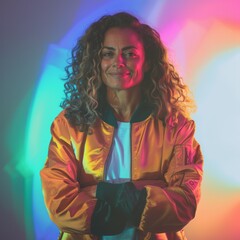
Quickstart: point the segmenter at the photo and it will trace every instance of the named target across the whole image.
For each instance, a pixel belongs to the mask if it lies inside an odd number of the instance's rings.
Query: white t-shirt
[[[131,168],[131,152],[130,133],[130,129],[131,127],[129,122],[118,122],[118,128],[115,129],[115,132],[113,141],[109,155],[107,160],[106,169],[106,179],[105,179],[107,182],[116,183],[126,182],[130,180],[131,176],[130,170]]]

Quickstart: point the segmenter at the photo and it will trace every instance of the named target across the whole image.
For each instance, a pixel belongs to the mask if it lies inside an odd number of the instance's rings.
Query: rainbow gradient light
[[[63,82],[61,78],[65,77],[64,69],[67,59],[70,55],[70,51],[76,40],[90,23],[105,14],[121,11],[129,11],[158,30],[169,50],[169,54],[186,83],[190,86],[197,101],[198,111],[193,117],[197,124],[197,139],[201,144],[205,158],[205,173],[202,197],[196,218],[186,229],[189,239],[200,240],[235,240],[240,239],[240,205],[240,176],[239,172],[240,166],[239,146],[240,138],[240,10],[240,1],[194,1],[182,0],[176,1],[138,0],[126,1],[128,0],[116,1],[106,0],[96,4],[92,11],[85,16],[80,15],[75,24],[58,43],[51,44],[46,55],[41,75],[37,81],[28,120],[27,127],[24,152],[21,159],[17,163],[17,171],[27,179],[31,176],[33,181],[27,185],[32,195],[28,203],[32,208],[26,213],[32,216],[25,218],[26,230],[32,225],[31,220],[33,220],[35,239],[40,240],[57,239],[58,229],[50,220],[44,205],[41,188],[39,173],[44,164],[50,139],[50,130],[51,123],[61,110],[59,106],[63,96]],[[84,8],[88,1],[80,1],[79,7]],[[235,223],[230,226],[229,219]],[[224,232],[219,232],[225,227]]]

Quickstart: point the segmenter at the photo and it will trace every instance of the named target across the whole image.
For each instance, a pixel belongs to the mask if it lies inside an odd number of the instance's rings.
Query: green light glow
[[[32,197],[32,202],[35,233],[40,239],[56,239],[56,237],[58,230],[54,231],[54,227],[48,216],[43,200],[39,173],[43,166],[46,160],[48,147],[50,140],[50,131],[51,123],[61,110],[59,105],[63,97],[63,86],[64,82],[60,80],[65,76],[64,69],[68,51],[60,48],[54,45],[51,45],[46,58],[46,65],[36,87],[36,91],[29,115],[26,130],[25,157],[19,162],[17,167],[19,172],[24,176],[31,174],[33,176]],[[46,229],[51,228],[50,234]],[[38,224],[41,218],[41,225]]]

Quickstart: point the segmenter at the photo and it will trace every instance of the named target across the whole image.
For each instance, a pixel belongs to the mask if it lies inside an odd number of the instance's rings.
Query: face
[[[101,76],[104,83],[108,88],[118,90],[123,90],[128,89],[140,84],[143,79],[144,73],[146,69],[145,57],[143,44],[137,33],[132,30],[128,28],[110,28],[105,34],[104,38],[103,47],[101,53]]]

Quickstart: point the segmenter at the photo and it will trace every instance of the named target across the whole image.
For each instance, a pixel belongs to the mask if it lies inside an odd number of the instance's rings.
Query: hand
[[[134,225],[138,225],[144,208],[146,203],[146,190],[145,188],[141,190],[137,190],[135,186],[132,182],[128,182],[119,184],[113,184],[104,182],[100,182],[97,187],[97,190],[96,197],[101,200],[105,201],[115,208],[122,212],[126,218],[127,219],[131,221]]]
[[[116,202],[116,208],[120,210],[129,221],[131,223],[135,226],[138,226],[145,206],[146,202],[147,193],[145,187],[141,190],[137,190],[135,186],[132,182],[127,182],[124,186],[120,195]]]
[[[97,186],[96,194],[96,198],[107,202],[111,205],[114,206],[116,206],[116,202],[124,193],[124,188],[126,184],[127,183],[122,183],[114,184],[106,182],[99,182]]]
[[[118,209],[109,205],[106,201],[103,201],[98,199],[92,216],[91,223],[91,233],[92,233],[99,236],[106,235],[104,236],[110,235],[114,235],[118,234],[122,232],[126,224],[126,220],[125,217],[122,212]]]
[[[141,191],[136,189],[136,188],[132,182],[126,182],[122,187],[118,193],[118,195],[116,199],[115,200],[115,204],[114,206],[120,209],[128,219],[132,216],[135,209],[138,203],[140,197]]]

